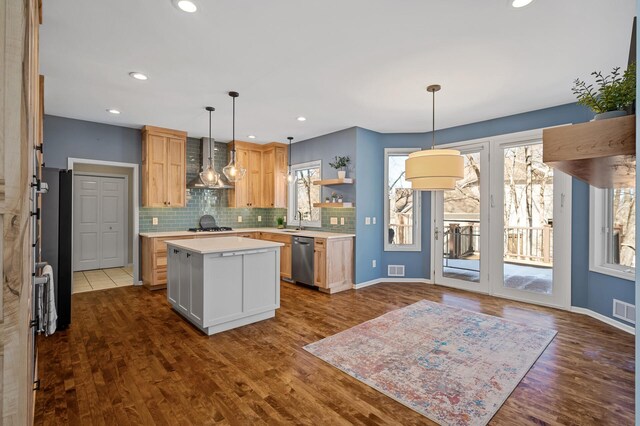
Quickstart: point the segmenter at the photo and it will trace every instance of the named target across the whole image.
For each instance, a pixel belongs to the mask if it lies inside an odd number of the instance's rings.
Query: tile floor
[[[82,271],[73,273],[73,289],[72,293],[77,293],[93,291],[133,285],[133,277],[132,266],[121,268],[114,268]]]

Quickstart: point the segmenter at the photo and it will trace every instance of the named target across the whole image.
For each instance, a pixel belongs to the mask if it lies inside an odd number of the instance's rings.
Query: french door
[[[542,163],[542,139],[535,134],[530,138],[496,140],[492,147],[492,178],[490,243],[494,256],[490,273],[492,294],[513,299],[546,305],[565,308],[569,306],[571,250],[571,177]]]
[[[485,293],[489,291],[489,217],[489,144],[485,142],[475,144],[451,145],[447,148],[459,149],[464,159],[465,176],[457,184],[453,191],[439,191],[435,193],[433,235],[434,250],[436,254],[435,265],[435,283],[452,287]]]
[[[440,191],[433,194],[433,241],[434,283],[442,285],[540,304],[559,307],[569,307],[570,274],[571,177],[545,165],[542,161],[542,143],[540,130],[494,138],[490,140],[447,145],[446,147],[460,150],[464,158],[465,175],[452,191]]]

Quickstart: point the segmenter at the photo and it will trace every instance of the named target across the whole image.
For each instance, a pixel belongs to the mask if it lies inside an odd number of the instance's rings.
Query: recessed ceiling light
[[[517,8],[521,8],[526,6],[530,4],[534,0],[512,0],[511,3],[512,7]]]
[[[248,135],[248,138],[250,139],[254,139],[257,137],[254,135]]]
[[[110,108],[111,109],[107,109],[106,111],[112,114],[117,115],[121,113],[120,111],[116,109]]]
[[[177,7],[183,11],[189,13],[193,13],[197,11],[197,6],[192,1],[188,0],[174,0]]]
[[[129,74],[132,78],[143,81],[148,79],[148,76],[142,73],[138,72],[130,72]]]
[[[302,122],[307,120],[306,119],[306,118],[302,116],[298,116],[300,117],[297,117],[297,120]]]

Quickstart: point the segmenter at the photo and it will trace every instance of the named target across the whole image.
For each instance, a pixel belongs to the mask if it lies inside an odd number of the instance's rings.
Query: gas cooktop
[[[228,231],[232,231],[232,228],[228,227],[221,227],[215,226],[217,227],[210,227],[204,228],[200,227],[196,228],[189,228],[188,231],[193,232],[217,232]]]

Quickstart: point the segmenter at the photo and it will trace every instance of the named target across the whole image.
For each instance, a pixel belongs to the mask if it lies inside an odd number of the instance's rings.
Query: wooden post
[[[30,187],[34,173],[35,146],[39,143],[40,112],[38,46],[38,36],[40,13],[38,0],[5,0],[0,7],[0,32],[4,36],[0,41],[0,75],[4,76],[0,88],[0,98],[4,106],[0,113],[0,214],[2,220],[0,254],[3,287],[0,304],[0,392],[2,399],[0,424],[31,424],[33,420],[34,399],[33,364],[35,350],[30,327],[32,300],[32,275],[34,260],[32,241],[35,230],[32,225]]]
[[[546,223],[543,227],[543,236],[542,251],[543,263],[550,263],[551,261],[550,255],[551,249],[551,231],[552,227]]]

